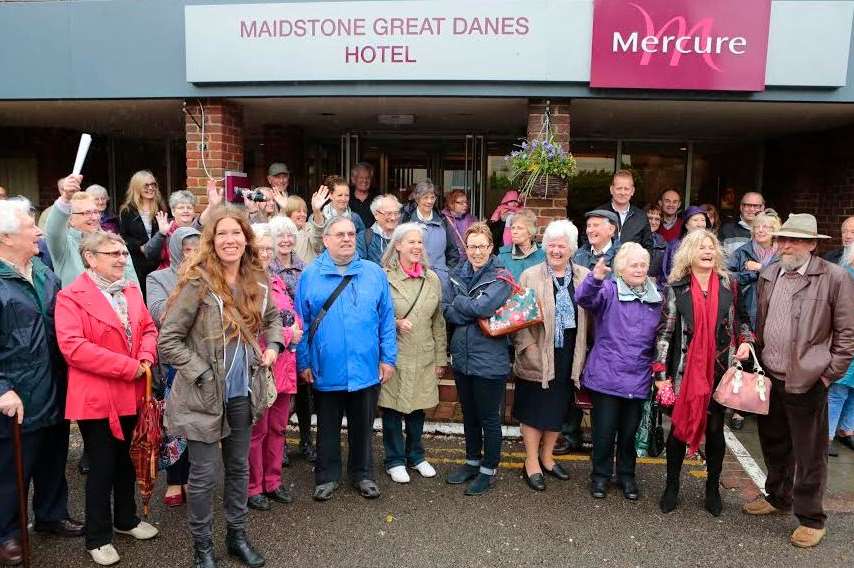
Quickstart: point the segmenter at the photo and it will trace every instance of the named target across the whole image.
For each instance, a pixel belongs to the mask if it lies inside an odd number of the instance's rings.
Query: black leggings
[[[708,475],[707,479],[709,483],[718,483],[721,474],[723,459],[725,454],[724,425],[724,407],[712,400],[708,410],[705,440],[705,453]],[[669,480],[675,480],[679,477],[684,459],[687,445],[673,436],[673,429],[672,427],[666,443],[667,475]]]
[[[294,410],[297,415],[300,439],[300,444],[312,445],[311,417],[313,413],[313,395],[311,385],[306,383],[299,383],[294,405]]]

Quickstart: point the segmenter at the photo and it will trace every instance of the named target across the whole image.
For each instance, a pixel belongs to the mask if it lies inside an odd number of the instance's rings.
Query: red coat
[[[118,439],[123,439],[119,420],[120,416],[136,415],[145,392],[145,377],[136,378],[140,360],[156,361],[157,332],[155,324],[144,304],[140,288],[134,283],[125,289],[132,332],[132,347],[128,347],[125,331],[109,301],[85,272],[58,293],[55,314],[57,337],[60,349],[69,366],[66,408],[66,418],[70,420],[97,419],[108,418],[113,435]]]

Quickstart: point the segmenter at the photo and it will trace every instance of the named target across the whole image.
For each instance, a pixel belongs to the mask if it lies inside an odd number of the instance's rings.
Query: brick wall
[[[786,137],[769,141],[766,145],[766,155],[763,184],[763,192],[769,207],[773,207],[781,213],[784,221],[790,212],[810,213],[816,216],[820,233],[831,235],[834,239],[820,243],[821,252],[840,246],[840,228],[844,219],[854,214],[854,145],[850,142],[854,134],[854,126],[827,131]]]
[[[204,124],[206,150],[204,156],[204,163],[211,177],[218,179],[223,178],[223,171],[234,170],[242,171],[244,146],[242,109],[237,105],[228,101],[213,99],[206,102],[204,108],[205,119]],[[201,113],[197,102],[188,102],[187,109],[190,114],[185,116],[186,142],[186,165],[187,179],[186,188],[199,196],[201,209],[206,205],[206,197],[207,175],[204,170],[202,160]],[[222,182],[217,183],[222,187]]]

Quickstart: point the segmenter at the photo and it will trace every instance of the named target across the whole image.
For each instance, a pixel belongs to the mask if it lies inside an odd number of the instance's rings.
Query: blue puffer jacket
[[[23,431],[28,432],[52,425],[64,418],[67,367],[58,347],[55,334],[54,311],[56,296],[60,289],[60,280],[39,260],[33,258],[33,284],[29,283],[5,262],[0,262],[0,396],[13,389],[21,399],[24,407]],[[0,438],[9,437],[9,420],[0,416]]]
[[[321,391],[356,391],[379,384],[379,362],[395,366],[397,358],[396,327],[394,307],[387,278],[384,271],[376,264],[360,259],[357,254],[344,274],[355,276],[342,292],[319,325],[313,341],[308,345],[308,331],[323,305],[343,278],[326,250],[304,270],[297,287],[296,308],[304,323],[306,338],[297,345],[297,365],[300,372],[310,367],[314,378],[314,388]]]
[[[662,296],[658,291],[653,279],[649,279],[650,284],[643,299],[638,299],[619,279],[596,280],[590,272],[576,291],[575,297],[578,304],[593,316],[595,323],[595,338],[594,345],[588,356],[581,383],[590,390],[618,397],[644,399],[648,398],[652,381],[651,366],[653,360],[656,334],[661,315]]]
[[[744,269],[746,261],[760,262],[753,248],[753,241],[751,240],[734,251],[727,261],[727,268],[731,273],[738,285],[739,300],[743,303],[745,309],[749,315],[752,329],[756,329],[757,307],[757,283],[759,275],[759,271],[749,271]],[[776,262],[779,257],[775,254],[770,262]]]
[[[379,225],[375,223],[357,236],[357,251],[360,258],[368,260],[377,264],[381,264],[381,259],[391,239],[383,235]]]
[[[511,286],[498,278],[499,272],[506,270],[498,258],[493,255],[485,266],[476,272],[468,260],[452,272],[443,287],[443,312],[446,321],[454,326],[450,344],[452,367],[456,372],[492,379],[504,380],[510,374],[509,345],[507,336],[493,338],[483,334],[478,324],[478,319],[490,317],[505,303],[511,294]]]

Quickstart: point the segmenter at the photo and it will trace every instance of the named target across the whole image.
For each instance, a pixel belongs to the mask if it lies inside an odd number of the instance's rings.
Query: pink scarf
[[[419,263],[415,263],[407,270],[401,262],[401,268],[407,277],[414,278],[419,278],[423,276],[423,266]]]

